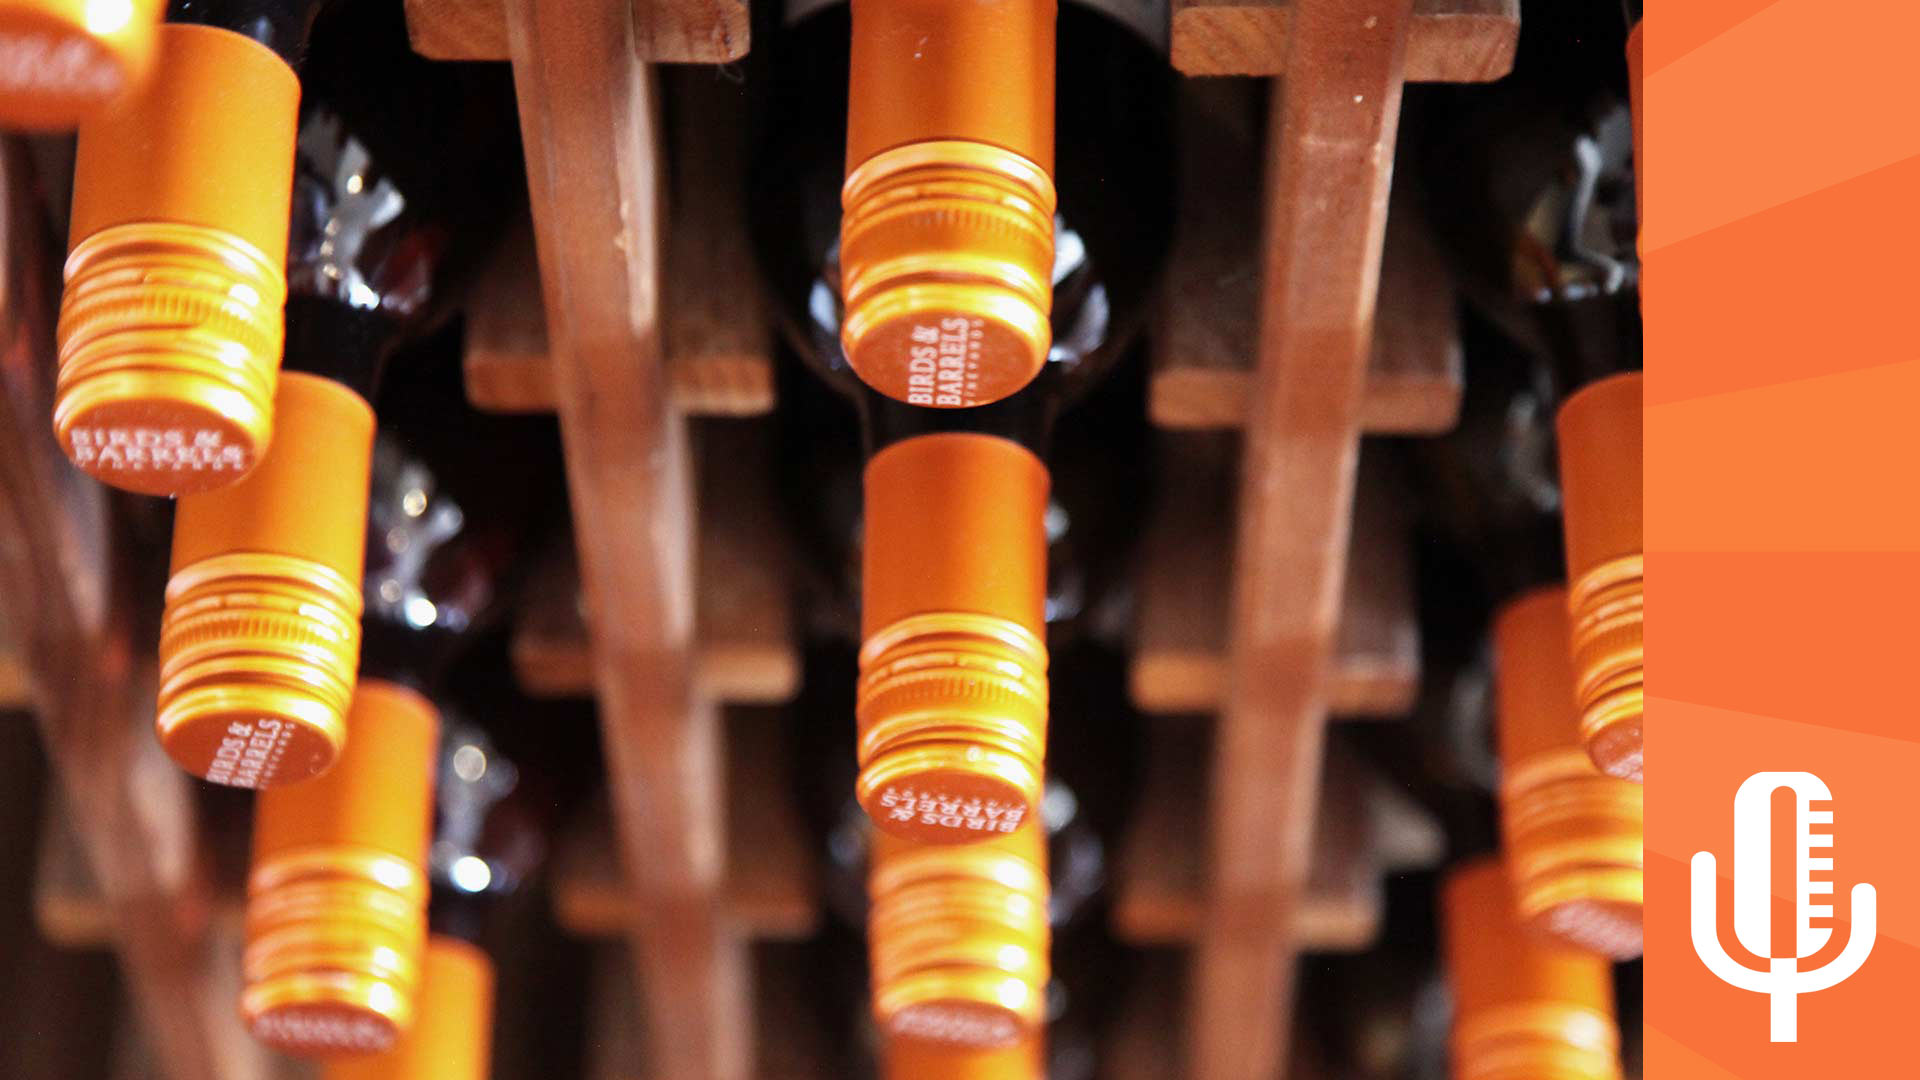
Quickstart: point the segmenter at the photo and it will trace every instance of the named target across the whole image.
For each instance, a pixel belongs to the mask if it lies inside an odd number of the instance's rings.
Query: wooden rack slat
[[[748,416],[770,412],[775,402],[770,332],[762,314],[740,192],[745,160],[745,125],[739,89],[707,71],[669,72],[677,91],[667,113],[672,220],[667,223],[666,264],[675,269],[662,280],[662,330],[673,402],[680,411],[695,415]],[[546,327],[531,225],[525,222],[508,236],[475,286],[467,306],[464,364],[467,398],[478,409],[500,412],[551,412],[555,405]]]
[[[751,38],[747,0],[633,0],[633,46],[639,59],[662,63],[723,63],[745,55]],[[412,49],[424,56],[441,60],[510,60],[505,0],[404,0]]]
[[[627,0],[506,0],[507,19],[573,520],[583,585],[595,601],[589,614],[596,689],[620,847],[637,906],[633,935],[654,1064],[660,1075],[689,1080],[742,1080],[751,1074],[751,992],[746,945],[715,913],[725,866],[721,749],[717,710],[693,680],[695,518],[687,433],[671,406],[659,327],[663,181],[655,79],[635,46],[643,37]]]
[[[1174,66],[1188,75],[1282,75],[1287,69],[1294,0],[1171,0],[1171,49]],[[1511,70],[1516,52],[1520,17],[1520,0],[1415,0],[1407,43],[1406,79],[1417,82],[1482,82],[1500,78]]]
[[[730,709],[726,770],[729,831],[725,882],[718,898],[722,917],[757,939],[795,939],[810,935],[818,920],[817,868],[811,842],[787,809],[794,786],[790,763],[783,749],[780,715],[766,710]],[[609,822],[600,816],[580,821],[556,855],[551,885],[556,921],[569,932],[584,938],[622,935],[635,915],[635,901],[618,869],[610,839]]]
[[[119,581],[105,491],[71,468],[47,434],[53,374],[51,300],[42,290],[50,257],[23,146],[7,138],[0,143],[0,337],[10,343],[0,367],[0,567],[7,632],[26,667],[38,726],[87,862],[103,888],[124,976],[156,1056],[177,1080],[233,1080],[254,1076],[263,1054],[245,1035],[234,1011],[226,929],[208,918],[208,888],[187,777],[166,759],[152,734],[156,681],[150,644],[130,638],[138,620]]]
[[[1296,940],[1292,926],[1309,874],[1332,655],[1346,558],[1362,405],[1409,32],[1412,0],[1369,5],[1364,17],[1346,0],[1296,0],[1290,11],[1285,79],[1276,85],[1267,165],[1258,362],[1243,456],[1229,644],[1231,670],[1215,746],[1209,906],[1193,971],[1190,1058],[1194,1080],[1248,1080],[1274,1076],[1285,1060]]]
[[[1325,761],[1310,870],[1303,898],[1293,916],[1292,933],[1304,951],[1352,951],[1367,948],[1377,933],[1382,912],[1381,876],[1389,871],[1435,863],[1441,855],[1438,825],[1351,753],[1338,753],[1335,745]],[[1114,931],[1132,944],[1150,946],[1189,943],[1199,936],[1207,914],[1205,852],[1192,842],[1194,823],[1205,819],[1206,781],[1210,738],[1204,728],[1172,720],[1154,721],[1147,774],[1138,798],[1139,813],[1122,845],[1115,872]]]
[[[830,1080],[843,1074],[831,1067],[826,1041],[819,1032],[818,987],[804,959],[780,953],[781,946],[760,946],[753,957],[759,1051],[754,1076],[760,1080]],[[648,1080],[661,1074],[651,1070],[644,1034],[628,1020],[638,1002],[631,976],[632,964],[621,947],[609,945],[599,948],[593,962],[587,1080]]]
[[[1135,649],[1130,662],[1130,692],[1136,706],[1149,713],[1211,713],[1223,704],[1228,674],[1227,617],[1233,562],[1233,524],[1240,441],[1229,434],[1165,433],[1159,438],[1160,499],[1150,516],[1136,572]],[[1353,530],[1339,613],[1339,628],[1328,686],[1329,710],[1342,716],[1398,716],[1409,710],[1417,693],[1420,673],[1419,640],[1407,546],[1393,504],[1401,495],[1382,470],[1362,469],[1360,508],[1364,521]]]
[[[798,688],[800,675],[789,588],[788,559],[769,477],[774,465],[764,425],[752,421],[708,420],[694,424],[699,511],[695,672],[697,684],[716,700],[739,704],[773,704],[789,700]],[[559,558],[540,571],[512,639],[511,656],[519,682],[528,693],[541,696],[584,696],[592,693],[592,658],[577,571],[570,558]]]
[[[58,947],[73,949],[111,947],[113,940],[112,913],[74,832],[71,816],[56,788],[49,791],[43,810],[34,875],[33,904],[36,927],[42,937]]]
[[[1255,178],[1261,174],[1262,140],[1258,126],[1259,86],[1246,80],[1186,80],[1180,85],[1180,201],[1163,302],[1162,332],[1156,339],[1149,393],[1149,416],[1156,426],[1174,429],[1237,428],[1245,424],[1257,348],[1260,280],[1259,234],[1247,225],[1261,216],[1257,183],[1223,183],[1221,177]],[[1450,429],[1457,421],[1462,391],[1462,359],[1449,274],[1413,200],[1397,195],[1389,218],[1374,342],[1370,353],[1362,415],[1363,430],[1376,434],[1436,434]]]

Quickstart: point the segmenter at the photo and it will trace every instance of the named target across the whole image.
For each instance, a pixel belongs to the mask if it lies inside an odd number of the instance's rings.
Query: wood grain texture
[[[746,948],[715,911],[725,872],[721,742],[716,708],[693,680],[695,520],[686,427],[671,408],[659,328],[663,181],[656,85],[636,49],[637,28],[626,0],[507,0],[507,20],[573,522],[583,588],[595,599],[588,612],[597,698],[622,862],[637,901],[633,932],[655,1074],[680,1080],[744,1080],[751,1072],[751,993]]]
[[[770,710],[732,709],[727,724],[726,778],[729,826],[726,877],[718,901],[724,919],[755,939],[799,939],[811,934],[818,922],[818,880],[810,838],[785,808],[794,784],[790,757],[784,751],[781,714]],[[584,937],[621,936],[632,921],[636,905],[615,861],[609,820],[591,816],[562,840],[551,875],[555,920],[570,933]]]
[[[1109,1080],[1164,1080],[1187,1076],[1181,1033],[1187,1029],[1187,975],[1186,950],[1159,947],[1146,952],[1102,1048],[1101,1075]]]
[[[748,0],[632,0],[633,44],[639,59],[660,63],[724,63],[745,56],[751,39]],[[411,47],[421,55],[438,60],[505,60],[510,58],[504,0],[404,0]]]
[[[1247,224],[1260,218],[1257,183],[1222,182],[1222,177],[1259,177],[1262,164],[1258,85],[1238,80],[1186,80],[1180,84],[1180,152],[1177,227],[1163,295],[1162,333],[1156,338],[1149,390],[1149,417],[1159,427],[1181,430],[1239,428],[1246,423],[1258,339],[1260,236]],[[1374,434],[1427,435],[1449,431],[1457,421],[1462,393],[1462,360],[1453,292],[1444,261],[1413,199],[1397,193],[1389,219],[1382,266],[1375,339],[1370,351],[1362,419],[1363,429]]]
[[[845,1074],[836,1068],[835,1056],[820,1022],[819,988],[808,952],[795,952],[796,946],[762,944],[753,949],[754,1015],[760,1048],[754,1076],[763,1080],[832,1080]],[[638,1001],[631,977],[632,961],[621,947],[608,945],[597,948],[593,963],[587,1080],[651,1080],[660,1074],[651,1071],[644,1033],[628,1020]]]
[[[51,308],[57,263],[36,204],[28,154],[18,141],[0,140],[0,353],[0,594],[8,598],[1,616],[27,670],[36,721],[87,862],[106,899],[122,970],[149,1043],[172,1077],[224,1080],[255,1075],[263,1056],[241,1030],[223,974],[228,954],[209,916],[208,887],[188,778],[168,761],[152,734],[155,682],[151,643],[131,640],[132,627],[142,624],[120,575],[128,566],[115,549],[105,492],[69,466],[47,435],[53,373]],[[159,581],[144,582],[157,600]]]
[[[1207,918],[1205,849],[1192,842],[1196,823],[1206,820],[1205,798],[1210,738],[1203,727],[1161,719],[1152,727],[1151,750],[1134,822],[1122,844],[1115,873],[1114,932],[1130,944],[1149,946],[1188,943],[1198,938]],[[1405,827],[1398,817],[1408,807],[1392,804],[1381,779],[1353,754],[1329,752],[1321,782],[1322,802],[1317,812],[1311,867],[1303,900],[1294,912],[1293,937],[1303,949],[1335,953],[1367,949],[1378,932],[1384,906],[1380,878],[1390,865],[1384,848],[1389,829]],[[1395,854],[1405,855],[1404,842]]]
[[[1189,75],[1283,75],[1287,70],[1294,0],[1171,0],[1171,48],[1174,67]],[[1520,0],[1415,0],[1407,48],[1407,81],[1467,83],[1493,81],[1512,71],[1520,23]]]
[[[1171,433],[1159,437],[1160,497],[1150,515],[1135,572],[1134,650],[1129,667],[1130,694],[1136,706],[1148,713],[1175,714],[1211,713],[1223,706],[1228,678],[1228,599],[1231,592],[1239,439],[1226,433]],[[1420,676],[1420,647],[1409,552],[1396,505],[1403,494],[1386,469],[1365,469],[1339,608],[1339,628],[1328,686],[1328,707],[1334,715],[1390,717],[1406,714],[1417,696]]]
[[[692,415],[749,416],[771,412],[775,399],[770,330],[760,306],[760,286],[746,229],[740,181],[745,159],[743,101],[739,87],[704,69],[662,73],[676,89],[666,116],[670,171],[665,265],[675,268],[661,283],[663,334],[672,400],[678,410]],[[554,409],[553,380],[531,226],[525,225],[508,236],[470,296],[463,360],[468,400],[478,409],[501,412],[550,412]]]
[[[1194,1080],[1250,1080],[1274,1076],[1286,1060],[1294,961],[1299,945],[1293,929],[1310,870],[1330,678],[1346,565],[1365,385],[1410,24],[1411,0],[1369,4],[1364,21],[1347,0],[1294,0],[1288,34],[1286,78],[1276,83],[1266,164],[1258,362],[1243,454],[1228,647],[1231,667],[1214,749],[1208,911],[1193,970],[1190,1057]]]
[[[794,633],[788,552],[769,478],[774,467],[765,422],[710,420],[696,423],[695,451],[700,521],[696,573],[697,595],[695,669],[696,684],[715,700],[736,704],[775,704],[790,700],[799,687],[800,665]],[[564,557],[544,568],[512,638],[511,655],[520,686],[535,696],[584,696],[592,693],[592,651],[576,566]]]

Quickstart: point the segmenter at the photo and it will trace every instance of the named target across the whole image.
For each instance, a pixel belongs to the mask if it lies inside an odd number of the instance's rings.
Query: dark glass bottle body
[[[319,14],[333,0],[171,0],[165,17],[169,23],[203,25],[232,31],[267,46],[298,72],[304,59],[309,35]]]
[[[1054,633],[1084,611],[1109,566],[1105,554],[1124,548],[1130,531],[1123,512],[1142,477],[1144,425],[1135,422],[1145,376],[1133,359],[1172,232],[1172,79],[1163,54],[1131,27],[1072,1],[1060,7],[1055,171],[1061,209],[1056,225],[1052,348],[1040,375],[1023,391],[995,404],[966,409],[931,409],[907,405],[872,390],[854,374],[840,345],[838,250],[850,24],[845,4],[799,3],[791,24],[769,11],[755,28],[767,48],[755,50],[746,70],[754,152],[747,210],[783,340],[808,374],[780,370],[785,438],[805,452],[787,454],[794,515],[822,596],[813,615],[835,633],[850,633],[860,592],[860,460],[907,438],[941,432],[974,432],[1013,440],[1053,464],[1054,483],[1046,524],[1049,546],[1047,620]]]
[[[849,22],[846,5],[801,4],[802,14],[789,25],[771,11],[758,27],[769,47],[756,50],[747,71],[754,147],[748,208],[758,256],[777,301],[778,323],[787,341],[818,375],[856,402],[867,454],[922,433],[964,431],[1001,436],[1044,453],[1050,428],[1062,409],[1087,392],[1126,351],[1144,322],[1146,298],[1156,282],[1171,235],[1171,77],[1164,56],[1130,27],[1076,2],[1062,3],[1058,31],[1056,184],[1061,212],[1056,219],[1052,347],[1041,373],[1027,390],[992,405],[960,410],[917,408],[873,392],[855,376],[840,346],[838,246],[847,108]]]

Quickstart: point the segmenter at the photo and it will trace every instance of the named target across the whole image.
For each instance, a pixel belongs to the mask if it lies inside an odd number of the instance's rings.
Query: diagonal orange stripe
[[[1920,125],[1912,122],[1909,105],[1920,98],[1920,64],[1912,63],[1912,43],[1920,38],[1920,4],[1843,0],[1780,0],[1645,78],[1645,142],[1647,198],[1641,249],[1647,252],[1920,153]]]
[[[1645,1076],[1658,1078],[1667,1077],[1691,1080],[1742,1080],[1739,1076],[1699,1053],[1678,1038],[1652,1023],[1648,1023],[1644,1029]]]
[[[1673,362],[1648,365],[1645,402],[1651,406],[1774,383],[1876,366],[1920,357],[1920,343],[1913,338],[1912,252],[1920,251],[1920,214],[1886,214],[1885,207],[1909,204],[1920,187],[1920,155],[1661,248],[1647,257],[1643,309],[1647,334]]]
[[[1656,71],[1721,35],[1780,0],[1724,0],[1718,3],[1676,2],[1660,3],[1656,0],[1655,11],[1646,28],[1645,58],[1648,72]]]
[[[1652,552],[1920,552],[1920,503],[1900,496],[1899,484],[1889,487],[1888,463],[1920,461],[1920,429],[1913,403],[1920,400],[1920,362],[1906,362],[1648,407],[1645,416],[1645,547]],[[1762,599],[1777,582],[1758,578]],[[1730,352],[1722,363],[1740,360]]]

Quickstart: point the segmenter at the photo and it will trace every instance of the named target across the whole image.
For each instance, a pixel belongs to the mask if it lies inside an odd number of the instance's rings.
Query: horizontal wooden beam
[[[1259,336],[1259,177],[1262,171],[1260,86],[1238,80],[1206,80],[1185,82],[1180,86],[1181,198],[1163,298],[1162,331],[1156,339],[1149,389],[1149,417],[1157,427],[1180,430],[1238,429],[1246,424]],[[1362,429],[1370,434],[1431,435],[1449,431],[1457,423],[1463,390],[1463,360],[1450,273],[1413,196],[1404,186],[1396,191],[1388,222],[1373,337],[1361,407]],[[1220,176],[1247,177],[1246,183],[1220,184]]]
[[[1306,895],[1294,913],[1294,935],[1304,950],[1336,952],[1365,950],[1377,935],[1382,914],[1381,876],[1391,871],[1436,864],[1444,853],[1442,836],[1433,818],[1396,791],[1360,759],[1335,745],[1325,763]],[[1195,941],[1207,917],[1205,847],[1193,842],[1193,822],[1203,819],[1210,741],[1206,728],[1158,719],[1151,728],[1149,763],[1135,818],[1122,845],[1115,873],[1114,931],[1122,939],[1142,947]]]
[[[1238,442],[1232,435],[1217,434],[1164,434],[1160,441],[1160,502],[1151,513],[1136,572],[1135,645],[1128,678],[1135,706],[1151,714],[1215,712],[1224,703],[1227,680],[1227,599],[1231,583]],[[1353,531],[1328,692],[1334,715],[1390,717],[1407,713],[1418,695],[1420,648],[1408,547],[1393,506],[1397,492],[1385,470],[1363,469],[1360,519]]]
[[[725,63],[746,55],[750,41],[748,0],[633,0],[634,49],[639,59],[659,63]],[[509,59],[504,0],[404,0],[412,49],[421,55],[435,60],[490,61]]]
[[[721,917],[750,937],[761,939],[799,939],[810,935],[818,922],[818,888],[816,864],[808,837],[777,795],[793,790],[791,757],[784,750],[780,715],[768,710],[731,709],[726,728],[727,866],[719,898]],[[610,821],[593,818],[564,840],[553,867],[552,890],[556,921],[566,930],[581,937],[617,937],[627,932],[634,913],[634,901],[619,871],[610,839]]]
[[[1415,0],[1407,44],[1406,79],[1413,82],[1475,83],[1496,80],[1512,71],[1520,24],[1520,0]],[[1293,0],[1172,0],[1171,50],[1174,66],[1187,75],[1280,75],[1285,74]]]
[[[696,683],[715,700],[737,704],[776,704],[790,699],[799,688],[800,666],[794,634],[788,558],[768,476],[775,466],[762,422],[707,419],[694,425],[699,524],[696,558],[696,646],[693,665]],[[585,697],[593,693],[593,658],[577,571],[564,553],[541,572],[511,642],[511,657],[520,686],[534,696]]]
[[[207,918],[209,892],[191,781],[167,759],[152,734],[157,675],[149,646],[134,635],[154,612],[134,609],[134,601],[158,602],[160,582],[130,574],[106,491],[73,469],[46,434],[53,387],[53,316],[44,287],[58,258],[44,227],[45,176],[37,176],[25,144],[0,138],[0,339],[10,343],[0,362],[0,592],[0,617],[27,673],[35,720],[86,862],[100,883],[125,984],[160,1072],[180,1080],[239,1080],[256,1075],[264,1053],[244,1032],[233,1007],[226,940]]]
[[[752,949],[754,995],[752,1020],[758,1031],[755,1076],[772,1080],[834,1080],[845,1075],[840,1054],[821,1020],[818,977],[804,945],[759,943]],[[611,943],[595,946],[590,981],[589,1047],[584,1075],[587,1080],[652,1080],[659,1075],[652,1066],[644,1034],[630,1019],[639,1003],[631,975],[632,963],[622,947]]]
[[[739,88],[700,71],[665,72],[674,89],[666,118],[670,165],[665,265],[675,268],[662,279],[661,333],[670,398],[677,411],[693,416],[752,416],[771,412],[775,400],[771,333],[759,303],[760,285],[746,231],[744,205],[740,197],[746,123]],[[509,233],[473,288],[468,303],[463,363],[468,401],[483,412],[551,413],[556,405],[547,326],[531,223],[524,220]]]

